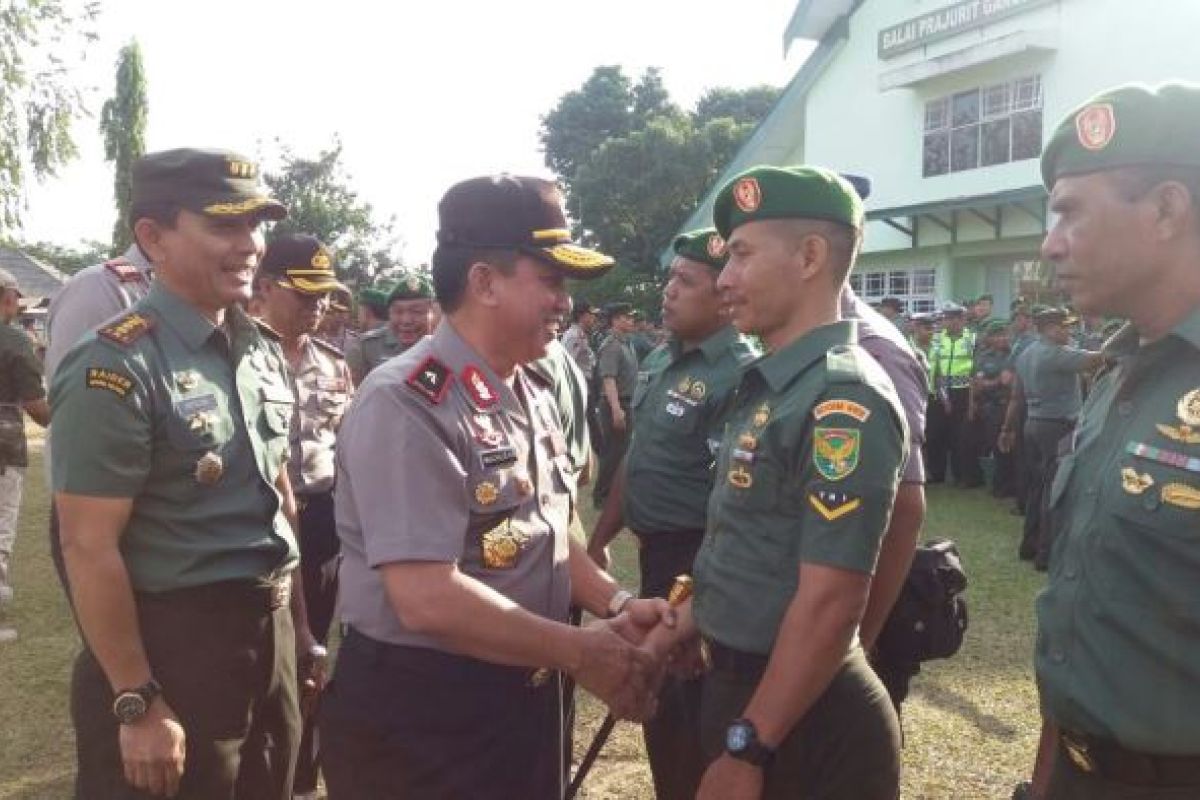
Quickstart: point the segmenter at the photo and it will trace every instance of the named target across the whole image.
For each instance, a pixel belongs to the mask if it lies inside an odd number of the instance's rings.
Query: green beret
[[[388,303],[388,292],[375,287],[368,287],[363,289],[359,293],[359,303],[370,308],[380,316],[386,316]]]
[[[397,300],[432,299],[434,295],[431,280],[427,273],[416,271],[411,271],[400,275],[387,297],[388,305]]]
[[[705,228],[681,234],[673,241],[673,248],[676,255],[694,261],[705,264],[718,270],[723,268],[728,259],[728,253],[725,246],[725,241],[714,228]]]
[[[854,187],[836,172],[820,167],[803,165],[790,167],[757,166],[737,176],[720,191],[714,203],[714,223],[722,237],[727,238],[736,227],[747,222],[771,219],[805,219],[830,221],[861,229],[865,220],[862,201]]]
[[[998,319],[992,319],[984,323],[981,329],[982,333],[985,337],[1008,332],[1008,322]]]
[[[1153,88],[1142,85],[1125,85],[1099,94],[1069,114],[1056,128],[1044,150],[1041,160],[1041,171],[1044,185],[1051,189],[1058,177],[1132,166],[1164,165],[1200,167],[1200,148],[1195,144],[1200,138],[1200,84],[1170,83]]]

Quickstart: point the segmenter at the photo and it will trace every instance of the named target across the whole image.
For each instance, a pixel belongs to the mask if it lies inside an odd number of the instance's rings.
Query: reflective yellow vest
[[[951,338],[946,331],[939,332],[933,341],[930,357],[932,364],[934,381],[938,389],[956,389],[969,387],[973,366],[973,355],[975,347],[975,338],[972,332],[964,329],[959,338]]]

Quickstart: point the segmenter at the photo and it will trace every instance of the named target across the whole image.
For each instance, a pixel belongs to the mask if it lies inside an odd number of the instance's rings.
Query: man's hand
[[[1015,442],[1015,435],[1013,431],[1009,430],[1002,430],[998,436],[997,445],[1001,453],[1008,454],[1012,452]]]
[[[722,754],[708,767],[703,776],[696,800],[760,800],[763,790],[764,776],[762,768],[734,758],[727,754]]]
[[[612,423],[614,430],[620,432],[625,432],[627,423],[626,415],[623,409],[619,406],[613,406],[611,409]]]
[[[323,648],[306,628],[302,635],[297,634],[297,674],[300,706],[303,717],[308,717],[315,713],[321,692],[323,691],[328,679],[328,660]]]
[[[612,620],[614,629],[629,641],[635,644],[642,644],[649,633],[661,624],[670,630],[676,626],[677,615],[667,600],[659,598],[640,598],[629,600],[625,605],[620,615]]]
[[[628,634],[630,627],[635,627],[626,614],[622,614],[623,621],[599,621],[577,630],[582,638],[582,659],[572,675],[578,684],[596,696],[608,706],[615,717],[640,721],[652,717],[655,710],[655,698],[661,673],[661,663],[649,652],[627,641],[616,629],[621,628]]]
[[[143,717],[134,723],[119,726],[119,743],[126,781],[132,786],[156,796],[173,797],[177,794],[185,765],[185,731],[172,711],[161,697],[155,699]]]

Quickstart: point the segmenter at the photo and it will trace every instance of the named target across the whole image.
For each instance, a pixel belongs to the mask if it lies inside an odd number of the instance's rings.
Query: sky
[[[379,220],[393,216],[406,262],[426,262],[433,247],[438,199],[456,180],[502,171],[550,177],[538,145],[539,120],[564,93],[579,87],[597,65],[618,64],[633,78],[650,66],[660,67],[672,98],[687,109],[712,86],[784,85],[793,76],[812,46],[796,42],[785,59],[782,34],[798,0],[592,0],[436,0],[432,2],[265,0],[103,0],[98,39],[76,72],[94,116],[78,120],[74,131],[82,156],[43,184],[31,187],[20,238],[72,246],[84,240],[109,240],[113,221],[111,165],[104,162],[98,123],[100,105],[113,92],[116,52],[135,37],[141,46],[148,83],[149,119],[146,144],[149,151],[185,146],[232,148],[271,164],[279,139],[301,156],[314,155],[340,137],[351,186],[374,207]]]

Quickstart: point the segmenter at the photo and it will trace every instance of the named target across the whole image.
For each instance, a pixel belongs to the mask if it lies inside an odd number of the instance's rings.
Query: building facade
[[[682,229],[709,224],[713,194],[734,174],[756,164],[816,163],[872,179],[864,250],[850,281],[868,301],[899,296],[910,313],[931,310],[944,301],[992,294],[1000,314],[1014,297],[1054,298],[1053,269],[1039,259],[1039,246],[1047,226],[1046,192],[1041,185],[1038,160],[1042,145],[1062,117],[1093,93],[1123,82],[1156,83],[1172,79],[1200,80],[1200,52],[1193,32],[1200,28],[1200,1],[1179,0],[800,0],[784,34],[785,48],[806,40],[817,44],[776,105]]]

